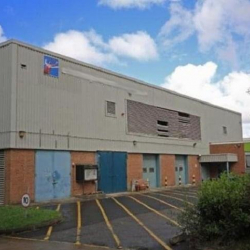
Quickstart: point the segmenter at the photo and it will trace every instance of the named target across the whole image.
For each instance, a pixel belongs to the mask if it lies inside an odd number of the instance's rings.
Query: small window
[[[227,132],[227,127],[225,126],[223,126],[223,134],[225,134],[226,136]]]
[[[168,122],[159,120],[157,120],[157,125],[164,126],[168,126]]]
[[[249,170],[250,168],[250,155],[246,155],[246,166]]]
[[[115,117],[116,115],[116,104],[115,102],[107,101],[106,102],[106,114],[107,116],[111,116]]]
[[[149,172],[152,173],[154,173],[154,168],[149,168]]]
[[[143,168],[143,173],[147,173],[147,168]]]
[[[189,118],[191,116],[189,114],[181,112],[178,112],[178,115],[181,117]]]

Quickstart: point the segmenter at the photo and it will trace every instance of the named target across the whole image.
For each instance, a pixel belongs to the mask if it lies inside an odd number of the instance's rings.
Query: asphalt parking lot
[[[31,232],[23,232],[15,235],[12,237],[57,242],[66,242],[84,246],[103,246],[111,248],[136,249],[171,249],[178,250],[187,249],[185,243],[174,246],[169,246],[169,239],[180,232],[180,226],[178,223],[177,218],[186,204],[193,205],[197,200],[197,187],[183,188],[179,187],[174,189],[168,189],[155,192],[141,193],[134,193],[130,195],[118,196],[113,196],[103,199],[55,205],[46,207],[53,209],[57,209],[61,211],[64,217],[64,222],[49,228],[45,228]]]

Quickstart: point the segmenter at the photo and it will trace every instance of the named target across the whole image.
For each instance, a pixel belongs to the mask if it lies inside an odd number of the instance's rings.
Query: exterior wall
[[[89,181],[91,182],[86,182],[82,184],[77,183],[76,180],[76,169],[75,165],[79,164],[94,165],[96,164],[96,154],[93,152],[71,152],[72,171],[71,178],[71,185],[72,189],[71,193],[73,196],[76,195],[80,195],[94,193],[96,189],[95,182]]]
[[[14,54],[12,52],[12,47],[11,45],[7,45],[1,48],[0,49],[0,148],[9,148],[11,143],[11,132],[9,131],[16,131],[14,130],[16,129],[11,126],[11,118],[12,110],[14,106],[11,102],[12,98],[11,99],[12,95],[15,91],[12,87],[13,86],[12,81],[14,75],[13,72],[14,68],[12,64],[12,58]]]
[[[142,171],[143,165],[143,155],[141,154],[128,154],[127,163],[127,184],[128,190],[131,190],[132,182],[133,179],[142,179],[142,175],[143,175]]]
[[[236,163],[230,163],[231,171],[238,174],[242,174],[245,173],[246,168],[244,167],[246,166],[245,159],[244,144],[242,143],[233,143],[231,144],[211,144],[210,147],[210,152],[211,154],[230,153],[237,154],[238,158],[238,162]]]
[[[160,160],[161,172],[160,170],[161,176],[161,186],[165,186],[165,177],[167,177],[167,182],[168,186],[174,186],[175,184],[175,155],[160,155]]]
[[[11,122],[13,138],[11,146],[15,148],[40,149],[52,149],[76,151],[94,151],[98,150],[121,151],[137,153],[165,154],[163,153],[189,155],[207,154],[209,150],[208,142],[226,141],[238,141],[242,140],[241,115],[182,95],[153,86],[147,85],[135,80],[101,69],[46,51],[34,48],[17,42],[11,43],[13,53],[12,60],[12,81],[16,84],[12,87]],[[126,100],[131,100],[166,109],[179,111],[200,117],[201,127],[201,140],[196,140],[165,138],[147,135],[139,135],[128,133],[127,128]],[[53,56],[59,59],[60,70],[59,79],[43,74],[43,58],[45,54]],[[109,117],[105,115],[105,105],[106,101],[116,102],[116,117]],[[26,131],[24,138],[19,138],[18,131]],[[222,126],[227,126],[228,134],[223,134]],[[21,68],[20,64],[26,64],[26,69]],[[196,146],[192,147],[195,141]]]
[[[201,181],[201,168],[198,158],[198,156],[188,156],[188,164],[189,170],[188,168],[189,178],[189,183],[192,184],[193,182],[193,176],[194,174],[195,178],[196,183],[200,183]]]
[[[32,201],[34,201],[34,196],[35,186],[34,182],[35,172],[35,152],[32,150],[5,150],[6,168],[6,188],[5,203],[8,204],[20,203],[22,197],[25,193],[29,194]]]

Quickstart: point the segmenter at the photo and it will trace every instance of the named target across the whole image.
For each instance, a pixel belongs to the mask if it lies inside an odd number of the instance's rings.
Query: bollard
[[[192,177],[192,184],[195,185],[196,185],[196,181],[195,176],[194,174]]]
[[[168,180],[166,176],[165,178],[165,187],[169,186],[168,185]]]
[[[179,185],[182,185],[182,179],[180,174],[179,177]]]

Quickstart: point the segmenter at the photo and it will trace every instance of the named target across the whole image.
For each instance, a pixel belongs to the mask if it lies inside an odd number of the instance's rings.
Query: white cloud
[[[170,5],[170,18],[163,26],[160,31],[159,35],[164,45],[164,46],[168,47],[184,41],[193,34],[194,30],[194,28],[192,24],[193,20],[192,21],[193,18],[192,13],[184,8],[178,3],[175,3]]]
[[[152,5],[156,4],[157,5],[162,4],[167,1],[165,0],[99,0],[99,4],[108,6],[114,9],[129,8],[135,8],[144,9],[148,8]]]
[[[65,33],[60,33],[55,36],[53,41],[45,45],[44,48],[51,51],[58,53],[83,61],[100,65],[107,62],[113,62],[117,60],[115,56],[108,52],[106,52],[100,44],[102,41],[101,37],[98,37],[98,35],[92,32],[91,33],[87,33],[71,30]]]
[[[237,61],[239,52],[246,43],[250,41],[250,0],[198,0],[193,10],[187,9],[181,6],[181,3],[176,3],[172,2],[170,6],[170,18],[161,29],[159,35],[163,40],[166,47],[173,45],[186,40],[193,34],[197,35],[198,42],[200,51],[207,52],[211,50],[215,50],[220,59],[226,60],[233,64],[233,66],[237,65]],[[247,52],[243,51],[243,55]]]
[[[46,49],[58,53],[86,62],[91,63],[98,65],[102,65],[106,63],[119,63],[119,59],[124,57],[133,59],[141,61],[146,61],[156,59],[158,56],[156,45],[153,39],[145,32],[140,31],[136,33],[129,34],[125,34],[111,38],[109,41],[105,42],[101,35],[97,34],[94,30],[87,32],[80,32],[75,30],[71,30],[64,33],[60,33],[55,35],[54,40],[43,47]]]
[[[4,36],[4,32],[0,24],[0,43],[5,41],[8,39]]]
[[[125,34],[121,36],[115,37],[112,38],[109,42],[110,47],[113,52],[117,55],[134,58],[140,61],[146,61],[154,59],[157,59],[158,57],[157,47],[154,41],[146,32],[140,31],[139,32],[132,34]]]
[[[207,62],[206,64],[197,66],[190,64],[184,66],[180,66],[175,69],[172,74],[165,78],[165,82],[162,86],[189,96],[196,98],[230,109],[237,111],[242,113],[244,133],[245,136],[250,136],[250,131],[246,130],[250,127],[250,95],[246,93],[250,86],[250,74],[242,72],[238,72],[234,71],[225,76],[222,80],[218,81],[213,81],[217,69],[217,65],[212,62]]]

